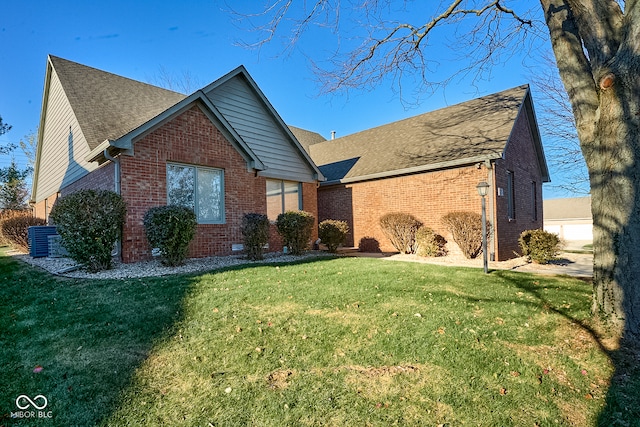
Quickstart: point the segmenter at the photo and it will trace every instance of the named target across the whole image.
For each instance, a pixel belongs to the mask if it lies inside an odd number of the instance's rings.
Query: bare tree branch
[[[454,77],[472,72],[479,78],[500,58],[496,53],[506,46],[526,40],[527,32],[535,28],[535,23],[528,15],[521,15],[512,9],[506,7],[503,0],[453,0],[443,5],[433,6],[434,12],[432,17],[418,24],[398,21],[389,17],[398,9],[397,2],[364,0],[352,3],[352,14],[366,17],[364,22],[349,21],[345,25],[341,21],[343,7],[339,0],[320,0],[297,7],[291,0],[277,0],[268,4],[261,13],[253,14],[243,14],[234,10],[236,16],[250,22],[251,29],[261,35],[257,41],[244,43],[244,47],[259,48],[271,41],[278,30],[288,34],[285,51],[290,50],[312,25],[331,28],[337,37],[344,37],[346,54],[339,46],[328,59],[314,62],[315,71],[321,84],[322,92],[328,93],[356,88],[371,88],[391,75],[397,87],[402,90],[401,81],[405,76],[414,75],[420,77],[418,88],[426,91],[445,84]],[[439,28],[449,24],[461,25],[461,30],[454,44],[459,44],[461,53],[467,45],[474,48],[468,66],[440,81],[431,81],[427,74],[439,65],[441,59],[427,56],[431,35]],[[337,31],[355,25],[368,33],[352,48],[357,39],[350,39]],[[478,23],[469,30],[469,21]]]

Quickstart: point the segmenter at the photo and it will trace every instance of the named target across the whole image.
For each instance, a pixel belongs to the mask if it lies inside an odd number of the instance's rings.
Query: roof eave
[[[542,180],[543,183],[547,183],[551,182],[549,170],[547,165],[538,124],[532,99],[530,86],[527,84],[527,89],[521,103],[516,117],[518,117],[524,109],[526,112],[534,144],[534,148],[539,167]],[[512,140],[510,134],[508,141]],[[512,134],[515,129],[512,129]]]
[[[464,166],[486,161],[490,161],[502,158],[502,153],[493,153],[495,154],[477,156],[430,164],[401,169],[386,171],[364,175],[344,178],[342,179],[326,181],[320,184],[323,186],[352,183],[392,177],[419,173]]]
[[[51,62],[50,55],[48,55],[46,68],[42,103],[41,108],[40,120],[39,122],[36,149],[36,162],[34,166],[34,171],[32,179],[31,193],[29,203],[35,203],[35,198],[37,189],[37,185],[39,173],[39,169],[42,147],[42,142],[44,130],[44,125],[46,113],[46,106],[48,102],[48,99],[50,83],[53,66]]]

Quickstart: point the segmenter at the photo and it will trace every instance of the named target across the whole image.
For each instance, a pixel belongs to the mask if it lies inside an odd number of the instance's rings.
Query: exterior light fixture
[[[484,273],[488,275],[487,245],[487,235],[486,212],[486,203],[485,198],[488,192],[490,185],[484,181],[479,183],[476,187],[477,190],[482,199],[482,243],[483,263]]]

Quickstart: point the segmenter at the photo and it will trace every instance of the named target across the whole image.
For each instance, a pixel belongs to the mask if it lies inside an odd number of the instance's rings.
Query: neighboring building
[[[517,238],[523,230],[543,227],[542,183],[550,181],[528,85],[523,86],[330,141],[313,132],[286,125],[242,65],[189,97],[52,56],[48,57],[32,195],[35,216],[46,218],[56,198],[84,188],[109,189],[121,193],[129,208],[120,246],[123,262],[134,262],[152,257],[141,220],[150,207],[176,203],[194,207],[199,225],[188,256],[226,255],[242,248],[241,221],[246,212],[266,213],[273,221],[284,210],[303,209],[319,219],[341,219],[350,223],[349,245],[357,246],[362,237],[376,239],[383,250],[393,250],[379,228],[378,218],[388,212],[408,212],[449,239],[439,220],[450,211],[470,210],[480,212],[480,200],[475,185],[484,180],[491,186],[487,199],[488,219],[493,229],[490,245],[490,259],[510,259],[518,249]],[[271,233],[270,250],[282,248],[275,232]]]
[[[244,67],[239,67],[206,87],[187,96],[135,81],[59,58],[50,55],[47,66],[32,195],[35,216],[46,218],[57,197],[85,188],[114,190],[122,195],[128,206],[121,244],[123,262],[133,262],[149,258],[152,252],[146,240],[142,219],[150,207],[176,203],[194,207],[198,220],[196,236],[190,247],[189,256],[196,257],[230,254],[242,246],[241,223],[244,214],[251,212],[268,214],[272,219],[286,209],[304,209],[317,217],[317,187],[323,176],[265,97]],[[272,249],[280,243],[274,238],[270,243]]]
[[[493,230],[489,250],[491,259],[500,260],[513,258],[519,250],[517,241],[521,231],[543,227],[542,184],[550,180],[529,88],[525,85],[330,141],[316,142],[307,133],[301,137],[311,142],[306,149],[327,180],[321,184],[318,193],[319,220],[334,219],[347,221],[350,228],[347,245],[357,246],[362,238],[375,238],[384,252],[394,250],[379,227],[379,217],[390,212],[410,212],[426,225],[451,240],[440,219],[451,211],[481,211],[481,201],[476,189],[478,182],[485,181],[491,186],[487,200],[487,214]]]
[[[591,211],[591,197],[582,197],[578,198],[569,198],[551,199],[543,201],[544,211],[544,229],[549,232],[557,234],[568,246],[582,246],[593,242],[593,221]]]

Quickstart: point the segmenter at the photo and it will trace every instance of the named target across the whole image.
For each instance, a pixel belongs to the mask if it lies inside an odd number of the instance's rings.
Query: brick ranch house
[[[148,208],[174,203],[183,204],[194,208],[198,222],[196,236],[189,249],[190,257],[226,255],[242,248],[241,222],[245,213],[264,213],[274,220],[283,210],[300,209],[310,212],[317,218],[317,187],[323,176],[258,87],[244,67],[239,67],[202,89],[187,96],[95,69],[53,56],[48,56],[32,193],[34,216],[47,218],[56,198],[81,189],[107,189],[119,192],[127,203],[127,215],[121,239],[121,258],[126,263],[151,258],[151,251],[144,232],[143,217]],[[275,232],[269,246],[275,250],[282,248]]]
[[[347,221],[350,228],[347,245],[358,246],[361,239],[369,237],[378,241],[383,252],[394,250],[379,226],[379,218],[387,212],[409,212],[451,242],[451,237],[440,221],[446,213],[460,210],[481,212],[481,201],[475,186],[482,180],[490,184],[487,200],[487,217],[493,231],[488,247],[490,260],[512,259],[519,250],[518,238],[523,230],[543,228],[542,183],[550,181],[529,87],[525,85],[336,139],[326,141],[320,135],[298,129],[292,129],[327,180],[321,183],[318,193],[319,220],[336,219]],[[451,251],[459,250],[456,245],[448,245]]]
[[[241,249],[242,238],[240,227],[244,213],[265,213],[272,219],[285,210],[302,209],[322,219],[343,219],[351,225],[348,245],[357,245],[363,236],[378,239],[382,250],[393,250],[380,232],[377,220],[386,212],[407,211],[446,236],[438,220],[452,210],[481,210],[475,187],[480,180],[491,184],[487,210],[493,227],[490,252],[494,260],[512,258],[521,230],[542,227],[542,183],[550,181],[529,90],[523,86],[328,142],[319,134],[287,126],[242,65],[189,97],[49,55],[47,65],[32,195],[33,215],[47,219],[56,198],[86,188],[113,190],[121,194],[129,207],[120,248],[123,262],[134,262],[152,257],[141,220],[149,208],[175,202],[193,207],[198,218],[198,228],[188,256],[195,257],[230,254]],[[270,250],[282,249],[276,233],[272,231]]]

